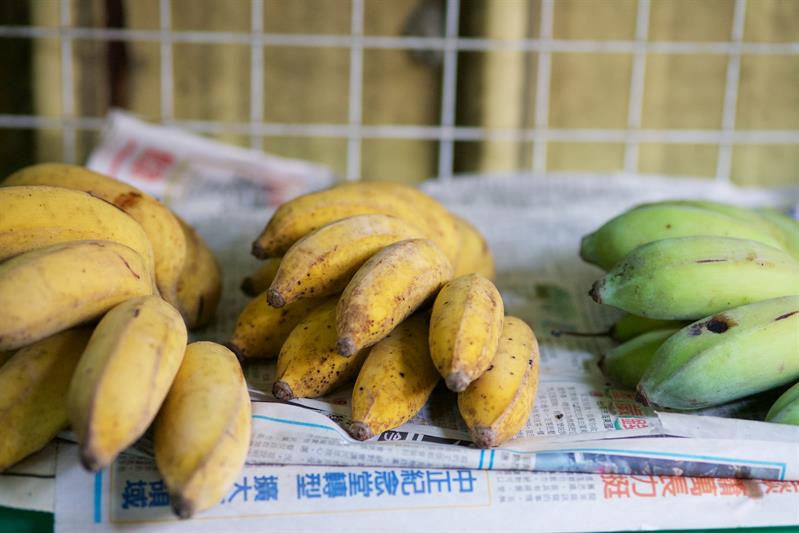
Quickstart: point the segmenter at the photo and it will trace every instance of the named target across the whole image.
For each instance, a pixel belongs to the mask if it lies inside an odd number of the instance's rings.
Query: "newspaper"
[[[447,183],[428,181],[423,188],[455,212],[471,220],[486,236],[497,259],[497,282],[508,312],[531,323],[541,344],[541,382],[533,415],[517,437],[494,451],[473,448],[450,392],[440,386],[416,418],[363,444],[349,437],[350,390],[345,388],[321,399],[278,402],[270,394],[274,373],[273,362],[252,362],[245,369],[253,401],[253,438],[246,469],[223,504],[202,515],[201,522],[173,522],[146,438],[97,477],[80,471],[68,433],[58,451],[55,495],[56,527],[59,531],[113,530],[118,524],[145,524],[157,530],[219,528],[219,518],[237,518],[236,525],[249,530],[267,525],[281,529],[442,529],[528,529],[582,531],[651,527],[664,528],[799,524],[799,428],[761,422],[774,394],[768,393],[700,413],[657,412],[636,402],[633,394],[607,384],[595,363],[612,344],[605,338],[554,336],[553,331],[604,331],[618,315],[590,301],[586,291],[601,272],[577,259],[579,238],[624,209],[641,202],[676,197],[707,198],[747,205],[764,205],[797,209],[799,188],[779,190],[743,189],[712,182],[633,176],[467,176]],[[117,112],[88,165],[119,177],[155,194],[195,226],[220,258],[226,279],[216,322],[191,337],[226,342],[247,299],[239,290],[240,280],[258,266],[249,255],[250,245],[279,201],[329,183],[333,176],[319,167],[228,147],[182,133],[145,124]],[[129,146],[147,142],[172,162],[156,174],[142,173]],[[52,503],[52,494],[35,498],[38,509]],[[415,510],[389,519],[380,510]],[[688,511],[701,497],[703,513]],[[0,504],[13,505],[5,496],[0,483]],[[247,185],[225,187],[227,180]]]

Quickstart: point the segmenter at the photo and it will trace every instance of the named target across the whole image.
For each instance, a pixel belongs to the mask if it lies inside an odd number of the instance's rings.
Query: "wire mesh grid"
[[[77,159],[76,131],[102,129],[103,119],[76,115],[72,57],[75,40],[157,42],[160,50],[160,115],[163,123],[206,134],[225,132],[249,136],[251,147],[263,148],[263,138],[281,136],[342,138],[347,140],[346,179],[358,179],[361,174],[361,150],[364,139],[408,139],[438,142],[437,175],[442,181],[454,177],[454,143],[461,141],[519,141],[532,143],[532,173],[547,173],[547,144],[554,142],[588,143],[609,142],[624,143],[624,171],[637,172],[641,143],[718,145],[715,179],[728,182],[731,174],[732,147],[737,144],[799,145],[799,129],[736,129],[736,112],[742,55],[780,55],[799,56],[799,42],[766,43],[742,41],[747,0],[735,0],[729,42],[649,41],[650,0],[637,0],[635,35],[633,40],[566,40],[553,38],[553,13],[556,0],[540,0],[540,9],[530,14],[540,29],[538,38],[510,40],[459,36],[458,20],[462,0],[446,0],[443,37],[384,36],[364,34],[364,0],[351,0],[350,35],[290,34],[264,32],[264,0],[251,0],[251,31],[178,31],[171,26],[171,0],[159,0],[160,30],[148,30],[78,27],[72,21],[70,0],[60,0],[60,27],[34,26],[0,26],[0,38],[57,39],[60,45],[63,106],[61,116],[0,114],[0,128],[58,129],[62,131],[64,159],[72,163]],[[347,120],[346,124],[269,122],[264,117],[264,47],[322,47],[348,50],[350,60]],[[641,126],[648,54],[717,54],[728,58],[721,124],[719,129],[648,129]],[[457,126],[458,52],[484,52],[504,50],[537,53],[534,127],[530,128],[494,128]],[[173,45],[177,43],[248,45],[250,52],[250,98],[249,121],[232,122],[176,119],[174,106]],[[632,57],[626,128],[559,128],[549,125],[552,58],[553,53],[624,54]],[[363,124],[364,49],[401,50],[433,50],[442,52],[440,122],[434,126],[387,124],[371,125]]]

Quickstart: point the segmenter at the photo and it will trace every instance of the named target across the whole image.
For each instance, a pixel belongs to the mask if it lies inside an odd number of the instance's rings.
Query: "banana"
[[[792,386],[778,398],[769,410],[766,416],[766,421],[785,424],[799,425],[799,383]]]
[[[0,441],[0,472],[42,448],[68,425],[67,414],[63,399],[67,392],[74,370],[91,334],[91,328],[76,328],[61,332],[19,350],[0,370],[0,424],[3,428],[3,437]]]
[[[608,351],[599,362],[599,367],[607,378],[615,384],[628,389],[635,389],[646,369],[649,365],[655,352],[663,343],[669,337],[677,331],[677,329],[660,329],[647,332],[628,340]]]
[[[160,297],[148,296],[129,299],[110,310],[98,323],[79,362],[69,388],[66,401],[69,419],[80,446],[81,462],[87,470],[96,471],[109,465],[119,453],[134,442],[145,432],[157,413],[181,364],[187,341],[186,327],[178,311]]]
[[[97,318],[114,306],[132,297],[152,294],[155,289],[143,259],[134,250],[118,243],[107,241],[76,241],[42,248],[17,256],[0,264],[0,350],[11,350],[31,343],[73,326]]]
[[[399,218],[379,214],[354,216],[328,224],[306,235],[289,248],[282,260],[267,293],[267,301],[274,307],[281,307],[301,298],[323,296],[340,293],[358,269],[373,255],[383,248],[395,242],[421,236],[417,230]]]
[[[193,330],[208,324],[215,314],[222,293],[222,274],[217,260],[205,241],[192,227],[179,217],[178,221],[184,233],[187,246],[186,262],[177,284],[177,301],[175,305],[183,317],[189,329]]]
[[[626,313],[614,323],[609,330],[609,336],[614,340],[623,343],[651,331],[667,329],[678,329],[690,323],[686,321],[665,320],[653,319]]]
[[[581,242],[580,255],[583,260],[596,265],[605,270],[609,270],[633,250],[643,244],[667,238],[694,236],[713,236],[730,237],[753,240],[779,248],[783,248],[783,242],[761,224],[756,225],[731,213],[708,209],[697,205],[662,202],[637,206],[610,220],[594,232],[584,237]],[[733,210],[742,209],[729,206]]]
[[[0,367],[2,367],[15,353],[15,351],[4,351],[0,352]]]
[[[525,322],[515,317],[507,316],[504,320],[503,329],[495,356],[489,369],[464,391],[458,394],[458,407],[475,444],[482,448],[498,446],[515,435],[524,427],[532,412],[536,397],[539,379],[540,356],[537,340],[533,332]]]
[[[637,388],[642,400],[655,406],[679,409],[696,409],[720,404],[795,381],[799,378],[799,296],[787,296],[746,305],[727,310],[693,323],[669,337],[657,351]]]
[[[153,275],[153,250],[147,235],[135,220],[116,207],[84,192],[49,186],[15,186],[0,188],[0,260],[11,257],[46,246],[80,240],[103,240],[117,242],[134,250],[141,256],[148,271]]]
[[[608,304],[634,314],[657,319],[696,319],[734,307],[761,300],[799,293],[799,263],[784,251],[753,241],[720,237],[697,236],[661,240],[639,246],[594,285],[590,293],[595,302]]]
[[[240,365],[234,354],[222,346],[211,342],[196,342],[188,345],[178,372],[154,424],[154,449],[156,463],[170,494],[172,509],[179,518],[188,518],[217,504],[231,486],[244,465],[250,443],[252,410],[245,380]]]
[[[793,257],[799,260],[799,221],[791,217],[776,209],[764,208],[759,208],[754,211],[779,229],[782,234],[785,245],[784,249],[793,255]]]
[[[247,295],[253,297],[259,295],[267,290],[275,276],[278,268],[282,259],[281,257],[274,257],[265,259],[258,269],[243,280],[241,286],[241,290]]]
[[[504,305],[500,294],[491,281],[477,274],[471,274],[455,278],[443,286],[436,297],[432,310],[429,335],[429,346],[432,360],[450,390],[460,392],[481,375],[490,365],[497,348],[504,318]]]
[[[338,336],[337,349],[341,355],[351,355],[381,340],[408,316],[439,290],[443,284],[452,278],[452,265],[446,256],[434,242],[426,239],[411,239],[392,244],[371,257],[355,274],[343,292],[338,304],[336,327]]]
[[[153,197],[126,183],[80,166],[56,163],[46,163],[26,167],[7,177],[3,185],[37,185],[54,186],[83,191],[114,205],[138,222],[151,243],[154,257],[154,271],[160,295],[172,304],[176,303],[178,280],[186,258],[186,240],[178,222],[170,210]]]
[[[496,272],[494,257],[483,235],[471,224],[460,216],[452,215],[459,230],[460,244],[456,258],[453,263],[455,276],[457,277],[468,274],[477,273],[490,280],[494,280]]]
[[[336,352],[336,298],[330,298],[321,304],[306,317],[291,331],[281,349],[277,360],[276,379],[273,389],[273,395],[282,400],[289,400],[296,397],[309,398],[322,396],[348,382],[356,376],[369,350],[363,350],[351,357],[342,356]]]
[[[396,182],[374,182],[362,181],[335,185],[328,189],[303,195],[280,206],[274,214],[261,234],[253,243],[252,254],[261,259],[284,255],[291,245],[310,232],[332,222],[356,215],[373,214],[384,214],[399,218],[416,227],[427,237],[436,242],[451,260],[455,260],[459,245],[459,232],[453,217],[439,202],[414,187]]]
[[[429,313],[423,312],[411,316],[371,349],[357,377],[352,396],[352,423],[349,431],[357,440],[366,440],[385,431],[399,426],[411,419],[423,407],[441,377],[431,361],[428,345],[428,329]]]

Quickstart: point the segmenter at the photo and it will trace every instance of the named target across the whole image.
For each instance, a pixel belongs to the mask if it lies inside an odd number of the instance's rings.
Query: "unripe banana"
[[[42,248],[17,256],[0,264],[0,350],[10,350],[32,343],[55,333],[98,317],[114,306],[132,297],[152,294],[155,289],[150,275],[140,255],[130,248],[111,241],[76,241]]]
[[[779,228],[757,213],[752,209],[719,202],[704,200],[670,200],[670,204],[696,207],[725,214],[739,219],[744,221],[765,234],[769,234],[779,242],[785,243],[783,235]]]
[[[340,293],[358,269],[373,255],[383,248],[395,242],[420,236],[419,232],[401,219],[379,214],[354,216],[331,223],[308,234],[293,245],[286,253],[267,292],[267,301],[274,307],[281,307],[301,298],[325,296]]]
[[[504,318],[504,305],[500,294],[491,281],[477,274],[470,274],[452,279],[442,287],[435,300],[431,316],[429,338],[430,352],[434,364],[444,379],[447,387],[454,392],[460,392],[481,375],[490,365],[497,348]]]
[[[473,273],[479,274],[490,280],[494,279],[496,274],[494,257],[483,235],[471,224],[460,216],[452,215],[459,229],[460,241],[459,251],[453,264],[455,277]]]
[[[356,376],[368,353],[368,349],[350,357],[341,356],[336,350],[336,298],[330,298],[320,304],[291,331],[281,349],[277,360],[276,379],[273,389],[273,395],[282,400],[289,400],[293,398],[312,398],[322,396],[348,382]]]
[[[454,221],[447,210],[437,201],[414,187],[396,182],[374,182],[363,181],[338,184],[328,189],[303,195],[284,204],[278,208],[261,234],[253,244],[253,255],[261,259],[284,255],[291,245],[307,234],[332,222],[356,215],[373,214],[383,214],[397,217],[418,228],[424,235],[437,243],[451,260],[455,259],[459,244],[459,233]]]
[[[154,272],[160,294],[172,304],[176,303],[178,279],[183,268],[186,257],[186,242],[178,222],[170,210],[153,197],[131,185],[80,166],[57,163],[46,163],[26,167],[7,177],[3,185],[39,185],[54,186],[83,191],[114,205],[138,222],[151,243],[154,257]]]
[[[678,329],[688,324],[690,322],[682,321],[653,319],[626,313],[612,325],[609,331],[609,336],[616,341],[623,343],[651,331],[667,329]]]
[[[645,332],[609,350],[599,362],[599,366],[606,377],[615,384],[628,389],[635,389],[642,376],[648,367],[656,351],[677,329],[664,329]]]
[[[446,256],[434,242],[424,239],[410,239],[388,246],[373,256],[356,272],[342,294],[338,304],[336,329],[338,334],[337,351],[343,355],[351,355],[381,340],[408,316],[439,290],[443,284],[452,278],[452,265]]]
[[[74,370],[91,334],[91,328],[76,328],[61,332],[21,349],[5,364],[0,369],[0,424],[3,436],[0,440],[0,472],[42,448],[55,437],[58,432],[66,428],[68,424],[66,408],[63,399],[67,392]]]
[[[350,432],[357,440],[366,440],[385,431],[399,426],[413,418],[424,405],[441,377],[431,361],[428,345],[428,329],[429,313],[423,312],[411,316],[371,349],[357,377],[352,396],[352,422]]]
[[[177,308],[183,317],[189,329],[193,330],[208,324],[215,314],[222,293],[222,274],[218,263],[213,253],[199,233],[182,219],[178,218],[179,223],[184,233],[187,246],[186,261],[177,284]]]
[[[254,297],[259,295],[267,290],[271,284],[276,274],[278,268],[282,259],[281,257],[273,257],[265,259],[257,270],[248,276],[242,281],[241,288],[242,292],[249,296]]]
[[[244,466],[251,437],[251,404],[245,380],[236,356],[224,347],[210,342],[196,342],[188,345],[178,372],[154,424],[154,447],[156,463],[168,489],[173,511],[181,518],[188,518],[217,504],[230,488]]]
[[[776,209],[764,208],[759,208],[754,211],[762,217],[778,228],[783,236],[784,246],[783,248],[790,253],[795,258],[799,260],[799,221]]]
[[[753,225],[750,221],[722,212],[697,206],[662,202],[637,206],[610,220],[594,232],[584,237],[581,243],[580,255],[584,261],[597,265],[605,270],[609,270],[633,250],[643,244],[668,238],[695,236],[719,236],[753,240],[779,248],[783,247],[782,241],[760,225]]]
[[[153,275],[153,249],[148,237],[142,228],[135,220],[113,205],[83,192],[58,187],[40,186],[0,187],[0,260],[51,245],[81,240],[103,240],[117,242],[134,250],[141,256],[148,271]]]
[[[746,305],[727,310],[693,323],[668,338],[655,354],[649,367],[638,385],[639,394],[644,401],[656,406],[680,409],[697,409],[721,404],[782,385],[799,379],[799,296],[787,296]]]
[[[784,392],[775,402],[769,410],[766,416],[766,421],[784,424],[799,425],[799,382]]]
[[[489,369],[464,391],[458,394],[458,408],[477,447],[486,448],[497,446],[516,435],[524,426],[529,418],[534,406],[539,380],[540,355],[537,340],[533,332],[525,322],[515,317],[505,316],[503,329],[495,356]]]
[[[608,304],[634,314],[659,319],[695,319],[752,302],[799,293],[799,263],[784,251],[753,241],[720,237],[699,236],[660,240],[643,245],[634,250],[593,286],[590,294],[596,302]]]
[[[67,397],[67,409],[70,421],[79,443],[82,464],[89,470],[96,471],[109,465],[119,453],[142,436],[156,415],[171,385],[183,357],[187,340],[186,327],[179,313],[169,304],[157,296],[130,299],[113,308],[98,323],[74,374]]]

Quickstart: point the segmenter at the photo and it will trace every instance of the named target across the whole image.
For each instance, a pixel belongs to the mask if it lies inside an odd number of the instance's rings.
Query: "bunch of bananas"
[[[580,253],[583,259],[608,271],[593,286],[589,294],[596,301],[628,312],[610,332],[621,343],[607,354],[600,363],[608,378],[626,387],[636,387],[642,401],[661,407],[687,410],[710,407],[799,381],[799,222],[777,211],[768,209],[749,209],[708,201],[666,201],[633,207],[583,238]],[[799,390],[795,385],[776,402],[766,419],[787,423],[799,424]]]
[[[244,358],[276,358],[277,375],[272,392],[279,399],[320,397],[353,380],[351,435],[363,441],[409,421],[423,406],[442,377],[448,389],[458,393],[457,404],[477,446],[493,447],[516,435],[530,416],[536,395],[539,368],[537,340],[529,326],[517,318],[505,316],[502,298],[492,282],[495,262],[484,238],[473,226],[415,188],[393,182],[359,182],[342,184],[297,198],[279,207],[253,245],[252,254],[265,262],[242,283],[242,289],[253,298],[240,314],[229,346]]]
[[[0,183],[0,379],[0,424],[4,427],[0,447],[0,472],[43,447],[68,426],[78,439],[81,462],[90,471],[104,468],[152,427],[156,462],[165,480],[175,512],[183,518],[216,504],[233,482],[244,463],[250,438],[251,406],[241,367],[234,353],[223,346],[208,342],[188,343],[187,329],[199,327],[211,320],[221,293],[221,277],[216,261],[201,236],[157,200],[127,184],[78,166],[47,164],[24,168]]]

